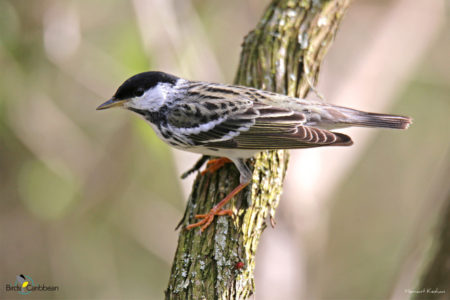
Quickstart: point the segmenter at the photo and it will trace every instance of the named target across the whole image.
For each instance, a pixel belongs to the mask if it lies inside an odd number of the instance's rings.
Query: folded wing
[[[282,105],[271,105],[266,101],[260,101],[261,97],[255,97],[256,90],[249,94],[248,89],[236,88],[228,86],[208,87],[203,86],[202,93],[195,91],[203,85],[195,85],[190,92],[190,98],[184,98],[183,104],[171,108],[168,114],[168,125],[173,133],[181,139],[185,139],[191,146],[202,146],[216,148],[227,148],[260,150],[269,149],[292,149],[334,145],[338,146],[351,145],[353,140],[347,135],[305,125],[307,118],[304,113]]]

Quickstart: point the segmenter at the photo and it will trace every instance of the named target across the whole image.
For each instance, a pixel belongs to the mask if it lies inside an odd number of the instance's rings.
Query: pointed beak
[[[96,108],[96,110],[101,110],[110,108],[119,106],[123,106],[124,103],[128,101],[126,100],[118,100],[114,98],[111,99],[105,102]]]

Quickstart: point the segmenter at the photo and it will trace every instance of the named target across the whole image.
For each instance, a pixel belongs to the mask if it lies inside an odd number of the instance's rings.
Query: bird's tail
[[[407,129],[410,125],[412,123],[412,119],[410,117],[397,115],[373,113],[358,111],[358,114],[354,116],[351,122],[351,125],[355,126],[376,127],[396,129]]]
[[[374,113],[366,112],[344,107],[336,106],[330,106],[324,109],[325,114],[322,114],[322,121],[327,122],[327,121],[339,127],[355,126],[374,127],[397,129],[407,129],[412,122],[411,117],[397,115]]]

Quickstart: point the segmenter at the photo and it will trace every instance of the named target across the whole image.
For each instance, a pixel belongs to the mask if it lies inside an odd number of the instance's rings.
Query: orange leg
[[[213,173],[215,172],[224,166],[225,164],[233,162],[231,160],[225,157],[220,157],[222,158],[212,159],[208,161],[208,162],[205,170],[200,173],[203,175],[204,175],[207,173]]]
[[[212,208],[208,214],[199,214],[194,217],[202,220],[196,223],[188,225],[185,229],[189,230],[193,228],[201,226],[201,233],[211,224],[214,219],[214,216],[218,216],[227,215],[232,216],[232,210],[223,210],[222,207],[244,188],[250,183],[248,182],[240,184],[222,200],[216,205]]]

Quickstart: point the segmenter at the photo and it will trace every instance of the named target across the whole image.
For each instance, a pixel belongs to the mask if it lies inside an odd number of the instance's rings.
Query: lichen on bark
[[[275,218],[275,211],[279,201],[289,156],[286,150],[261,152],[247,163],[253,168],[253,179],[251,185],[235,197],[228,206],[235,213],[233,218],[225,216],[217,217],[208,229],[201,233],[199,229],[181,231],[168,285],[165,295],[167,299],[247,299],[255,292],[254,278],[255,256],[261,234],[267,226],[267,218]],[[330,45],[350,0],[275,0],[269,5],[255,29],[246,36],[243,43],[240,62],[235,83],[294,96],[304,98],[317,79],[320,64]],[[207,212],[239,183],[239,173],[230,163],[214,174],[197,175],[186,209],[185,217],[182,222],[183,227],[196,221],[193,216]]]

